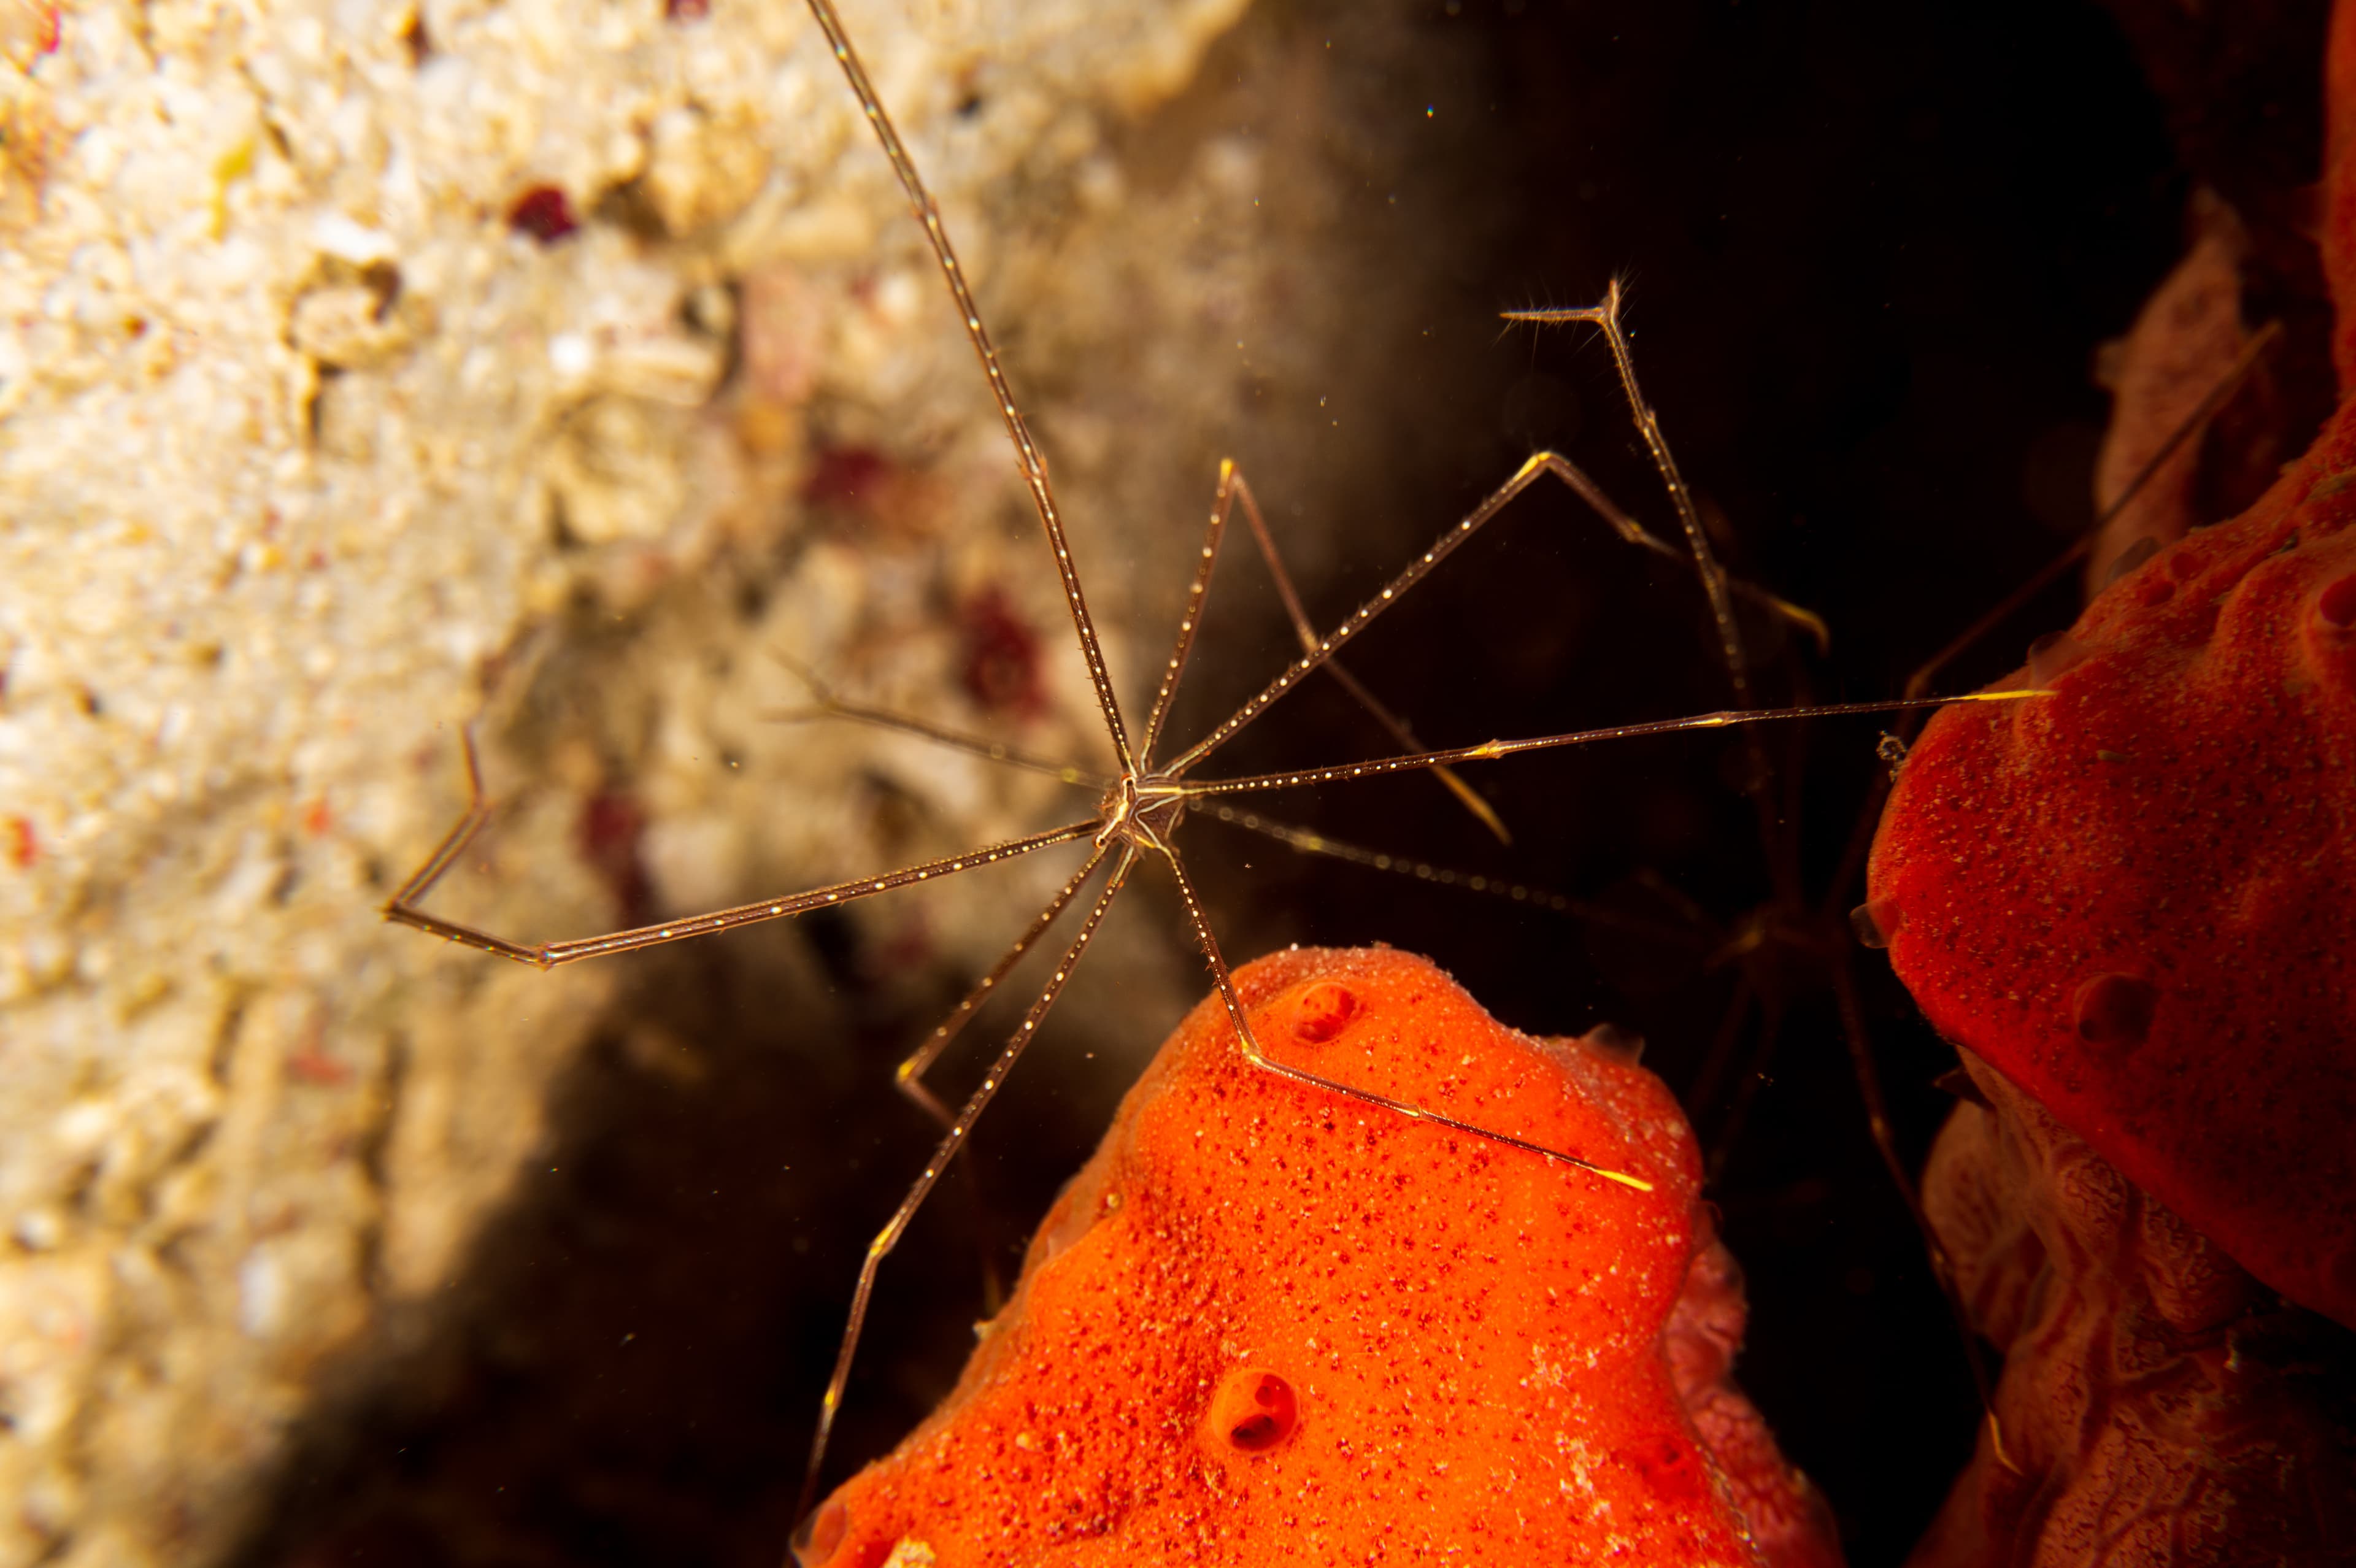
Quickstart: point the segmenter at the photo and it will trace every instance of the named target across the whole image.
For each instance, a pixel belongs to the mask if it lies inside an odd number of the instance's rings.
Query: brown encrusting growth
[[[1992,1427],[1983,1424],[1977,1455],[1910,1563],[1912,1568],[1973,1568],[1985,1563],[2316,1564],[2356,1562],[2356,1433],[2351,1422],[2344,1333],[2314,1316],[2270,1304],[2268,1293],[2216,1245],[2142,1191],[2000,1073],[1966,1053],[1965,1062],[1987,1104],[1964,1104],[1942,1135],[1924,1179],[1923,1198],[1976,1327],[2006,1357]]]
[[[1827,1564],[1840,1561],[1827,1510],[1728,1376],[1745,1316],[1738,1275],[1700,1200],[1697,1147],[1673,1097],[1613,1034],[1545,1042],[1500,1026],[1427,959],[1382,950],[1288,950],[1236,974],[1261,1045],[1285,1062],[1642,1178],[1652,1190],[1633,1190],[1533,1154],[1292,1083],[1248,1065],[1216,996],[1196,1008],[1131,1093],[1102,1147],[1047,1216],[1010,1308],[991,1324],[950,1400],[891,1456],[856,1477],[813,1516],[797,1550],[803,1564],[958,1563],[1468,1562]]]

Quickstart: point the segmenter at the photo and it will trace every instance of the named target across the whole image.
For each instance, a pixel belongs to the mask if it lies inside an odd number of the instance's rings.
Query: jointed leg
[[[1166,664],[1138,754],[1140,769],[1148,771],[1196,637],[1212,574],[1237,492],[1244,489],[1242,478],[1233,460],[1223,460],[1213,508],[1172,656]]]
[[[946,1129],[955,1125],[954,1115],[922,1083],[923,1074],[927,1072],[1076,896],[1100,862],[1101,855],[1092,855],[983,977],[959,1002],[955,1009],[895,1070],[894,1086]]]
[[[1641,525],[1617,506],[1591,477],[1558,453],[1542,451],[1535,458],[1575,494],[1624,541],[1689,570],[1698,570],[1696,560]],[[1751,602],[1770,613],[1807,634],[1821,653],[1829,648],[1829,629],[1822,617],[1745,580],[1728,575],[1724,580],[1734,596]]]
[[[1951,663],[2070,571],[2092,549],[2108,525],[2129,507],[2189,439],[2202,430],[2240,389],[2283,332],[2280,321],[2270,321],[2250,337],[2233,363],[2182,421],[2169,434],[2113,501],[2076,541],[1954,637],[1909,677],[1906,695],[1919,695]]]
[[[1993,1399],[1993,1381],[1949,1254],[1922,1203],[1919,1189],[1899,1153],[1889,1120],[1855,976],[1846,946],[1839,945],[1831,957],[1832,979],[1854,1077],[1867,1109],[1871,1140],[1922,1242],[1929,1262],[1958,1335],[1999,1459],[2010,1467]]]
[[[485,792],[472,723],[462,726],[460,733],[469,791],[467,809],[423,864],[398,889],[384,909],[386,919],[415,925],[413,906],[424,898],[470,845],[487,821],[492,808]],[[527,951],[502,953],[527,962],[534,962]],[[471,940],[477,934],[467,931],[454,940]],[[453,935],[452,932],[424,926],[437,934]],[[497,940],[485,937],[482,944]]]
[[[894,1249],[1011,1072],[1064,987],[1135,863],[1136,850],[1122,845],[1108,880],[1051,976],[983,1081],[965,1104],[900,1206],[868,1247],[856,1284],[847,1324],[823,1401],[797,1516],[807,1520],[813,1503],[833,1423],[841,1406],[880,1264]],[[1092,874],[1113,849],[1100,845],[1092,851],[1080,877]]]
[[[1398,574],[1375,597],[1363,604],[1332,633],[1325,635],[1205,737],[1161,771],[1178,777],[1200,763],[1343,647],[1547,470],[1543,458],[1534,457]]]
[[[1257,1069],[1302,1085],[1336,1093],[1378,1107],[1410,1120],[1426,1122],[1566,1164],[1607,1180],[1640,1190],[1652,1190],[1652,1184],[1639,1177],[1609,1168],[1570,1154],[1465,1122],[1280,1062],[1263,1051],[1251,1029],[1248,1014],[1200,902],[1176,854],[1162,851],[1174,879],[1191,926],[1215,982],[1247,1061]]]
[[[1295,661],[1203,739],[1161,770],[1171,776],[1183,775],[1217,750],[1312,672],[1328,663],[1337,652],[1482,527],[1543,475],[1551,475],[1574,491],[1624,540],[1693,567],[1708,580],[1719,581],[1719,592],[1730,592],[1712,556],[1690,560],[1644,528],[1614,504],[1591,479],[1558,453],[1541,452],[1527,459],[1519,469],[1329,635],[1304,644],[1303,656]],[[1811,613],[1745,584],[1740,591],[1824,641],[1823,623]],[[1745,707],[1749,706],[1747,677],[1737,684]]]
[[[1318,642],[1314,627],[1282,561],[1275,541],[1246,481],[1238,472],[1234,475],[1236,495],[1243,506],[1249,527],[1304,653],[1314,655]],[[1336,658],[1326,659],[1323,668],[1391,737],[1403,752],[1413,753],[1427,749],[1406,722],[1396,716]],[[1440,782],[1503,844],[1511,844],[1511,836],[1494,808],[1452,770],[1443,767],[1433,770]],[[1223,495],[1225,481],[1233,464],[1223,465]]]
[[[2230,367],[2076,542],[1913,670],[1902,689],[1908,698],[1920,698],[1949,665],[2071,570],[2091,549],[2109,523],[2127,507],[2182,446],[2222,410],[2282,335],[2280,321],[2271,321],[2252,336]],[[1859,813],[1832,883],[1822,918],[1831,919],[1849,895],[1865,863],[1893,773],[1879,777]],[[1914,725],[1902,725],[1895,738],[1901,749],[1913,738]]]
[[[615,953],[633,951],[833,906],[1090,836],[1101,826],[1093,818],[953,856],[793,894],[615,933],[534,945],[516,942],[423,911],[419,904],[478,834],[492,809],[484,791],[471,732],[465,739],[470,795],[467,811],[434,851],[384,907],[385,919],[540,969]]]
[[[950,1014],[895,1070],[894,1087],[946,1130],[956,1126],[955,1114],[923,1083],[923,1077],[1077,894],[1100,862],[1101,855],[1092,855]],[[1004,1300],[1004,1282],[998,1264],[994,1226],[987,1200],[980,1191],[981,1168],[973,1161],[966,1162],[964,1194],[969,1204],[969,1222],[980,1264],[984,1315],[994,1315]]]

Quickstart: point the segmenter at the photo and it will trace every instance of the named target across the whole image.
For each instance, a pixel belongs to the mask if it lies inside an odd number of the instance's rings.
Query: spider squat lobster
[[[1118,771],[1108,776],[1020,755],[992,742],[839,703],[841,709],[1100,789],[1094,815],[1054,827],[878,874],[666,922],[543,944],[522,943],[427,912],[423,902],[484,827],[491,812],[471,733],[464,740],[469,806],[440,845],[384,907],[389,920],[541,969],[801,915],[1066,844],[1087,843],[1085,860],[989,972],[899,1070],[900,1083],[947,1124],[942,1142],[865,1256],[822,1408],[806,1482],[807,1514],[882,1259],[892,1251],[1052,1008],[1119,893],[1143,859],[1165,865],[1247,1061],[1274,1076],[1539,1156],[1640,1190],[1644,1179],[1278,1061],[1262,1050],[1174,840],[1188,810],[1228,796],[1432,770],[1521,754],[1645,735],[1938,706],[1948,699],[1753,709],[1731,600],[1749,595],[1806,627],[1813,618],[1728,577],[1714,557],[1655,416],[1639,391],[1616,283],[1598,306],[1534,317],[1594,325],[1609,342],[1627,401],[1685,529],[1689,557],[1635,523],[1564,456],[1539,452],[1336,628],[1320,638],[1310,632],[1240,470],[1226,463],[1177,635],[1140,739],[1131,742],[1044,462],[1019,409],[938,211],[829,1],[809,3],[922,227],[995,402],[1051,553]],[[1524,491],[1549,474],[1582,497],[1623,540],[1692,566],[1708,598],[1738,706],[1720,712],[1426,751],[1336,664],[1334,656]],[[1301,655],[1203,738],[1164,763],[1153,760],[1191,655],[1224,533],[1238,504],[1261,542],[1302,643]],[[1401,755],[1272,773],[1198,781],[1190,773],[1299,684],[1323,668],[1354,691],[1406,750]],[[1075,935],[980,1085],[953,1117],[921,1088],[921,1075],[1100,872],[1106,874]],[[1977,699],[2009,701],[2042,694],[2013,690]]]

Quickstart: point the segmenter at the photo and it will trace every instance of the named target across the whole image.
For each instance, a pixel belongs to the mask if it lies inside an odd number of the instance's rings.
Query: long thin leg
[[[843,903],[1093,835],[1102,825],[1094,818],[881,874],[673,921],[603,934],[537,945],[522,944],[425,912],[417,906],[477,835],[490,814],[471,732],[464,735],[470,795],[467,811],[429,858],[384,906],[385,919],[540,969],[615,953],[627,952],[798,914],[813,909]]]
[[[1733,994],[1698,1070],[1693,1074],[1686,1098],[1689,1117],[1697,1127],[1719,1098],[1722,1081],[1732,1063],[1757,989],[1751,968],[1740,968]]]
[[[1215,820],[1281,842],[1298,852],[1333,859],[1439,886],[1454,887],[1565,915],[1593,924],[1606,925],[1672,945],[1700,946],[1697,930],[1654,921],[1503,878],[1462,871],[1337,840],[1322,834],[1269,819],[1215,800],[1200,809]]]
[[[1760,1015],[1759,1035],[1732,1087],[1726,1112],[1710,1142],[1704,1162],[1705,1180],[1713,1187],[1719,1182],[1726,1163],[1740,1140],[1760,1087],[1768,1081],[1768,1073],[1781,1042],[1783,1009],[1771,993],[1754,995]]]
[[[1993,1381],[1950,1257],[1922,1206],[1919,1191],[1896,1147],[1850,959],[1837,933],[1830,938],[1832,977],[1845,1040],[1877,1151],[1922,1240],[1933,1276],[1946,1303],[1974,1381],[1979,1403],[1992,1431],[1998,1456],[2010,1467],[1993,1397]]]
[[[1469,514],[1444,534],[1332,633],[1323,637],[1209,733],[1162,770],[1167,776],[1179,777],[1214,752],[1365,629],[1380,613],[1423,578],[1474,532],[1547,470],[1548,453],[1535,455]]]
[[[406,909],[425,896],[469,846],[490,817],[491,807],[483,784],[473,724],[462,725],[460,732],[469,794],[467,809],[430,856],[392,896],[385,909],[386,917],[410,923],[395,912]]]
[[[1699,565],[1693,558],[1636,522],[1586,474],[1558,453],[1541,453],[1549,471],[1571,489],[1626,542],[1646,549],[1665,560],[1699,572]],[[1821,654],[1829,651],[1830,629],[1822,617],[1746,580],[1721,573],[1730,592],[1753,603],[1808,635]]]
[[[1318,637],[1248,485],[1238,473],[1235,486],[1251,531],[1304,653],[1315,654]],[[1326,659],[1323,668],[1383,728],[1404,752],[1414,753],[1427,749],[1404,720],[1395,715],[1335,657]],[[1511,845],[1511,835],[1492,805],[1450,768],[1434,769],[1438,780],[1503,844]]]
[[[2204,427],[2237,391],[2282,333],[2281,323],[2271,320],[2251,337],[2224,373],[2153,453],[2079,540],[1917,668],[1905,685],[1909,697],[1914,696],[1958,656],[2071,569],[2112,519],[2123,511],[2187,441]],[[1913,1217],[1960,1326],[1984,1404],[1987,1405],[1987,1375],[1944,1252],[1922,1209],[1912,1181],[1896,1150],[1848,955],[1836,936],[1831,962],[1846,1040],[1876,1148]],[[1821,928],[1837,929],[1837,915],[1869,850],[1889,783],[1881,778],[1866,804],[1817,919]]]
[[[1317,636],[1248,482],[1233,460],[1222,460],[1219,480],[1204,544],[1171,657],[1166,663],[1140,751],[1141,765],[1149,770],[1198,632],[1202,611],[1226,528],[1238,502],[1305,654],[1317,653]],[[1336,659],[1327,658],[1323,666],[1408,753],[1423,751],[1422,742]],[[1449,768],[1435,769],[1440,780],[1501,842],[1511,843],[1510,835],[1491,806]],[[1649,540],[1643,529],[1621,517],[1603,501],[1601,507],[1621,526]]]
[[[895,1071],[895,1087],[946,1128],[954,1125],[955,1117],[922,1082],[922,1078],[1076,895],[1103,857],[1093,854],[983,977],[960,1001],[956,1008]]]
[[[2120,494],[2087,528],[2078,540],[1944,646],[1911,676],[1906,688],[1908,696],[1926,688],[1946,666],[2073,568],[2092,548],[2108,524],[2125,510],[2189,439],[2204,427],[2236,392],[2282,333],[2280,321],[2270,321],[2250,338],[2227,370],[2138,470]]]
[[[1898,1153],[1884,1111],[1879,1075],[1848,953],[1835,935],[1830,960],[1843,1031],[1874,1146],[1917,1228],[1973,1378],[1999,1461],[2013,1469],[1993,1400],[1991,1374],[1949,1258],[1921,1205],[1918,1190]],[[2237,391],[2282,335],[2280,321],[2269,321],[2250,337],[2231,365],[2076,541],[1913,670],[1903,689],[1909,697],[1919,695],[1947,666],[2073,569],[2113,519],[2126,509],[2183,445],[2208,424]],[[1859,812],[1816,917],[1819,929],[1837,931],[1838,912],[1849,900],[1870,849],[1892,777],[1879,774]],[[1910,724],[1896,738],[1901,747],[1915,732]]]
[[[1547,463],[1547,469],[1614,530],[1622,540],[1690,570],[1700,570],[1693,558],[1643,526],[1618,506],[1589,475],[1559,454],[1543,451],[1538,456]],[[1830,629],[1821,616],[1741,578],[1725,577],[1730,591],[1806,633],[1821,653],[1829,650]]]
[[[1172,655],[1165,666],[1138,754],[1141,768],[1149,769],[1198,633],[1202,612],[1235,496],[1244,483],[1234,461],[1223,458],[1212,511]]]
[[[1136,765],[1105,659],[1069,551],[1068,541],[1053,494],[1047,470],[1014,400],[935,202],[884,107],[830,0],[809,0],[809,7],[859,101],[925,232],[989,384],[1051,549],[1076,633],[1116,756],[1123,773],[1136,773]]]
[[[1269,1056],[1256,1040],[1248,1014],[1199,900],[1176,854],[1165,845],[1158,846],[1175,880],[1190,923],[1234,1026],[1246,1060],[1256,1068],[1301,1085],[1337,1093],[1412,1120],[1428,1123],[1539,1156],[1637,1190],[1651,1191],[1653,1184],[1639,1177],[1606,1168],[1580,1157],[1489,1129],[1288,1065]]]
[[[1709,603],[1739,709],[1754,706],[1744,652],[1726,576],[1709,544],[1697,506],[1668,446],[1656,414],[1643,396],[1634,370],[1633,354],[1620,315],[1621,287],[1615,276],[1601,304],[1583,309],[1507,313],[1505,319],[1530,322],[1589,322],[1600,327],[1608,341],[1633,418],[1676,511]]]
[[[2031,688],[1977,692],[1947,697],[1869,702],[1813,705],[1774,709],[1730,710],[1513,741],[1494,740],[1476,745],[1293,772],[1170,784],[1170,793],[1189,799],[1330,784],[1419,770],[1439,764],[1493,760],[1533,752],[1647,736],[1789,720],[1884,713],[1956,703],[2023,700],[2053,695],[2047,690]]]
[[[841,1403],[881,1262],[891,1253],[995,1095],[1054,1004],[1136,862],[1136,850],[1124,844],[1106,886],[1091,908],[1076,938],[979,1088],[972,1093],[895,1213],[870,1244],[859,1273],[846,1327],[823,1402],[796,1517],[807,1520],[813,1505],[832,1425]],[[1113,850],[1102,845],[1093,850],[1081,874],[1091,874]]]
[[[1541,451],[1526,461],[1517,471],[1331,634],[1304,645],[1304,654],[1204,738],[1161,771],[1169,776],[1182,776],[1214,752],[1355,637],[1478,529],[1541,476],[1551,475],[1579,495],[1622,539],[1668,559],[1703,569],[1635,522],[1580,469],[1558,453]],[[1741,583],[1739,591],[1806,631],[1822,645],[1827,638],[1821,618],[1764,592]]]
[[[2281,322],[2270,321],[2253,336],[2230,367],[2076,542],[1913,671],[1902,690],[1910,698],[1922,695],[1940,671],[2075,566],[2108,524],[2129,506],[2180,447],[2220,412],[2281,336]],[[1865,802],[1829,889],[1824,916],[1829,919],[1845,901],[1868,855],[1890,780],[1879,777]],[[1912,739],[1912,727],[1906,726],[1898,738],[1901,744]]]
[[[923,1081],[923,1077],[1077,894],[1101,861],[1100,854],[1091,856],[951,1013],[895,1070],[894,1087],[946,1131],[956,1125],[956,1116]],[[993,1317],[1004,1304],[1004,1285],[996,1246],[997,1224],[984,1191],[982,1165],[968,1159],[963,1169],[963,1186],[982,1283],[983,1317]]]

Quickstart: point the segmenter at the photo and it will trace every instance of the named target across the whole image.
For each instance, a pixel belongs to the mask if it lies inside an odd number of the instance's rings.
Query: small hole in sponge
[[[1241,1453],[1257,1454],[1274,1448],[1289,1438],[1298,1424],[1298,1402],[1292,1387],[1286,1379],[1264,1370],[1249,1369],[1230,1375],[1219,1387],[1212,1400],[1206,1429],[1214,1440]]]
[[[1337,1037],[1361,1010],[1362,1005],[1351,991],[1337,983],[1329,981],[1317,983],[1304,990],[1295,1003],[1291,1029],[1294,1037],[1308,1043],[1323,1043]]]
[[[2080,1036],[2089,1043],[2115,1050],[2128,1050],[2141,1044],[2149,1032],[2158,999],[2158,990],[2147,981],[2126,975],[2107,974],[2092,978],[2080,988],[2075,999],[2076,1028]]]
[[[2324,587],[2317,600],[2317,613],[2321,619],[2336,629],[2345,630],[2356,628],[2356,572],[2340,577]]]

